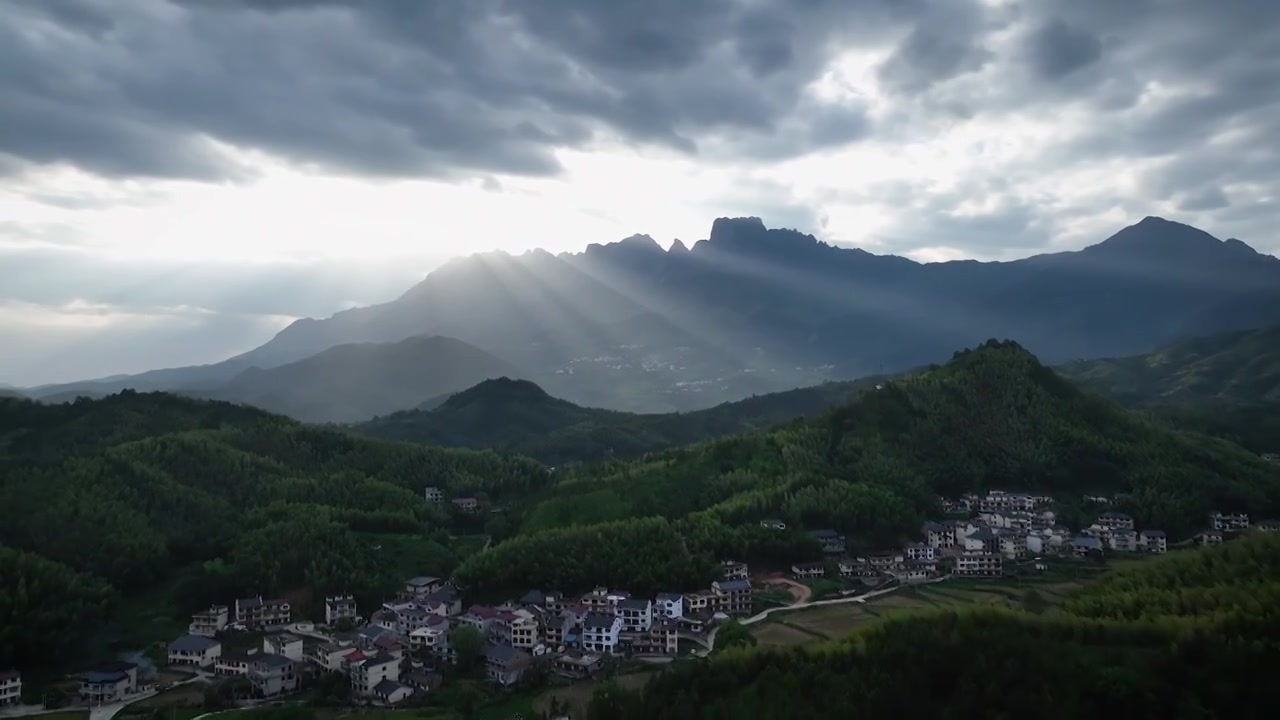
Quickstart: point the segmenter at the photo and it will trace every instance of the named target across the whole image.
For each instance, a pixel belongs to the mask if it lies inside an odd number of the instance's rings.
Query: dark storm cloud
[[[1101,41],[1091,33],[1071,27],[1059,19],[1055,19],[1043,25],[1027,37],[1027,48],[1032,68],[1039,76],[1049,79],[1057,78],[1071,73],[1098,60],[1102,51]]]
[[[1179,203],[1179,209],[1186,211],[1194,211],[1213,210],[1228,207],[1230,202],[1220,188],[1207,188],[1201,191],[1182,197]]]
[[[370,175],[443,176],[480,171],[540,175],[558,172],[554,148],[584,146],[604,135],[696,153],[704,137],[729,138],[744,151],[759,141],[763,155],[798,155],[863,133],[809,127],[799,108],[803,90],[846,40],[913,23],[912,9],[934,3],[879,0],[786,2],[590,0],[393,0],[357,4],[316,1],[138,2],[61,0],[11,5],[0,33],[0,127],[1,166],[65,162],[102,175],[235,179],[247,172],[219,150],[218,143],[265,151],[303,165]]]

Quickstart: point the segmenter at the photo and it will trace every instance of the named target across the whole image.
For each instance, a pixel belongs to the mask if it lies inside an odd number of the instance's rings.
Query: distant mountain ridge
[[[489,252],[451,261],[389,303],[343,311],[325,320],[298,320],[261,347],[223,363],[114,382],[176,387],[222,382],[251,366],[270,368],[303,359],[338,344],[396,341],[416,335],[445,335],[486,349],[523,369],[551,393],[583,405],[645,411],[688,410],[727,400],[835,379],[897,371],[945,359],[955,347],[971,346],[989,337],[1012,337],[1048,362],[1143,352],[1183,337],[1280,323],[1280,259],[1257,253],[1239,240],[1221,241],[1193,227],[1150,217],[1089,248],[1000,263],[965,261],[929,264],[830,245],[793,230],[768,229],[759,218],[718,218],[707,239],[666,250],[644,234],[558,256],[538,249],[518,256]]]
[[[845,382],[836,382],[764,395],[688,413],[638,414],[584,407],[553,397],[533,382],[498,378],[453,395],[433,408],[399,412],[354,426],[358,433],[391,440],[403,440],[435,445],[499,450],[525,455],[551,465],[614,458],[624,458],[702,441],[710,437],[770,428],[793,419],[810,416],[848,400],[879,382],[874,378]]]
[[[1199,402],[1217,402],[1239,404],[1280,401],[1280,326],[1186,339],[1140,355],[1073,362],[1058,368],[1061,373],[1082,385],[1130,405],[1142,405]]]
[[[217,388],[185,391],[190,396],[243,403],[309,422],[353,422],[415,406],[442,393],[464,389],[489,378],[520,374],[518,370],[501,359],[454,338],[432,336],[411,338],[393,343],[366,343],[335,346],[303,360],[268,369],[251,367]]]

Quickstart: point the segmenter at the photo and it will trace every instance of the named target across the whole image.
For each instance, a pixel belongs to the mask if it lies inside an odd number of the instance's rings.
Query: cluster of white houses
[[[841,556],[833,562],[817,562],[792,565],[792,574],[803,579],[825,575],[831,570],[846,578],[890,576],[906,584],[925,582],[946,569],[957,576],[996,577],[1003,574],[1005,561],[1016,561],[1030,556],[1071,555],[1082,557],[1101,551],[1163,553],[1168,549],[1165,533],[1157,529],[1135,531],[1133,518],[1121,512],[1104,511],[1091,526],[1075,533],[1056,522],[1056,515],[1050,508],[1052,499],[1046,496],[995,490],[983,496],[966,495],[957,500],[942,500],[943,509],[949,514],[971,514],[969,519],[924,522],[919,541],[894,550],[871,553],[863,557],[844,557],[845,539],[833,530],[819,530],[810,533],[828,554]]]
[[[478,499],[472,496],[460,496],[450,499],[450,503],[457,509],[467,512],[477,512],[480,508],[480,503]],[[424,497],[427,502],[434,503],[443,503],[445,499],[445,493],[441,488],[435,487],[426,487],[424,491]]]
[[[288,602],[256,598],[236,602],[235,609],[216,605],[193,616],[188,633],[169,643],[169,664],[191,666],[222,675],[247,676],[256,695],[269,698],[299,689],[302,664],[310,662],[322,670],[347,674],[354,697],[371,703],[393,705],[438,683],[440,677],[423,669],[433,659],[454,662],[453,631],[464,626],[475,628],[484,639],[483,658],[488,679],[502,686],[516,685],[535,662],[545,664],[551,671],[573,679],[594,675],[612,655],[676,655],[679,632],[701,633],[719,617],[750,614],[752,595],[746,564],[726,560],[721,567],[722,578],[701,591],[660,593],[651,599],[601,587],[579,596],[532,590],[520,599],[497,606],[472,605],[464,609],[457,589],[443,579],[423,576],[409,579],[395,599],[383,603],[364,627],[348,632],[332,632],[307,651],[301,638],[284,631],[263,635],[262,647],[245,653],[225,653],[218,636],[225,629],[281,630],[290,620]],[[331,627],[342,620],[359,620],[355,600],[347,594],[325,599],[325,621]]]

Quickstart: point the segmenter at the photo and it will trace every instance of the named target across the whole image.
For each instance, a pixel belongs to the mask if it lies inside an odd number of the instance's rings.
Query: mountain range
[[[945,359],[955,347],[971,346],[989,337],[1014,338],[1049,363],[1143,352],[1184,337],[1280,323],[1280,259],[1258,253],[1237,239],[1223,241],[1189,226],[1151,216],[1084,250],[1040,255],[1018,261],[925,263],[830,245],[793,230],[768,229],[759,218],[716,219],[709,237],[689,247],[678,242],[667,251],[645,234],[574,253],[479,254],[451,261],[389,303],[344,311],[322,320],[300,319],[259,348],[217,364],[151,372],[106,382],[52,386],[31,393],[40,397],[79,391],[109,392],[123,388],[217,392],[250,368],[279,369],[342,344],[395,342],[422,335],[448,336],[485,350],[560,397],[582,405],[648,412],[704,408],[728,400],[820,382],[897,371]]]

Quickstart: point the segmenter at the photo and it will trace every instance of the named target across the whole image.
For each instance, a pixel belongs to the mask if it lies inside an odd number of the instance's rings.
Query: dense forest
[[[1085,387],[1129,405],[1183,404],[1206,402],[1221,404],[1247,404],[1280,401],[1280,326],[1261,329],[1195,338],[1176,342],[1149,353],[1125,357],[1078,361],[1058,367],[1059,373]]]
[[[880,381],[874,377],[852,382],[836,382],[754,397],[688,413],[639,414],[584,407],[550,396],[533,382],[503,378],[490,380],[452,396],[435,408],[399,412],[354,426],[354,431],[381,438],[447,446],[498,449],[534,458],[550,465],[633,457],[735,433],[767,429],[792,419],[815,415],[852,397]]]
[[[1211,510],[1246,510],[1259,517],[1280,514],[1280,469],[1227,442],[1172,429],[1165,421],[1084,393],[1015,344],[993,342],[957,354],[949,363],[875,385],[834,409],[766,431],[741,432],[679,449],[550,470],[533,460],[513,455],[391,442],[306,425],[250,408],[159,394],[128,393],[59,406],[0,398],[0,505],[7,509],[0,545],[36,559],[17,564],[25,575],[49,576],[41,592],[66,592],[73,605],[104,609],[79,613],[71,626],[82,629],[99,614],[158,588],[167,588],[177,614],[246,594],[288,594],[303,611],[320,592],[351,591],[366,605],[380,599],[409,574],[457,575],[466,590],[488,596],[540,587],[574,593],[604,582],[639,592],[692,589],[709,581],[715,560],[727,556],[775,567],[821,555],[804,530],[831,526],[847,535],[855,551],[913,538],[924,518],[937,515],[937,495],[992,488],[1042,491],[1076,504],[1083,492],[1112,492],[1143,527],[1158,527],[1179,539],[1199,530]],[[481,498],[485,512],[466,513],[422,499],[426,485]],[[0,665],[31,644],[30,623],[0,637]],[[758,521],[775,517],[787,521],[787,531],[765,530]],[[24,663],[49,662],[57,655],[38,651]]]
[[[936,495],[995,488],[1036,491],[1073,498],[1091,490],[1122,495],[1120,504],[1143,526],[1163,529],[1178,538],[1200,530],[1210,509],[1241,509],[1263,517],[1280,511],[1280,469],[1227,442],[1171,429],[1167,424],[1079,390],[1014,343],[993,342],[958,354],[948,364],[891,381],[817,418],[793,422],[769,432],[736,435],[669,452],[557,473],[558,483],[526,514],[525,531],[649,516],[695,519],[701,524],[737,527],[775,516],[800,527],[831,527],[843,531],[855,544],[876,545],[902,541],[936,510]]]
[[[734,649],[708,662],[679,663],[635,693],[610,682],[597,690],[590,711],[591,720],[746,718],[934,717],[938,718],[1089,717],[1160,718],[1271,717],[1273,701],[1270,677],[1280,658],[1280,536],[1258,534],[1241,541],[1195,552],[1175,553],[1111,575],[1084,590],[1065,607],[1040,614],[990,609],[948,611],[881,621],[837,642],[786,650]]]
[[[0,666],[9,666],[21,652],[25,668],[59,659],[60,644],[38,642],[47,626],[41,613],[70,620],[65,626],[82,633],[99,619],[113,591],[126,601],[159,585],[173,588],[178,614],[250,594],[298,593],[303,602],[314,594],[343,590],[372,603],[394,589],[407,573],[447,574],[460,560],[452,539],[457,533],[483,529],[485,520],[423,501],[424,486],[439,486],[450,494],[473,494],[494,508],[539,491],[549,480],[547,469],[529,460],[467,450],[450,450],[384,442],[307,426],[251,408],[166,395],[128,393],[56,406],[15,399],[0,399],[0,505],[6,513],[0,528],[3,571],[24,579],[32,591],[15,599],[21,607],[37,598],[59,597],[24,615],[28,622],[7,623],[0,637]]]

